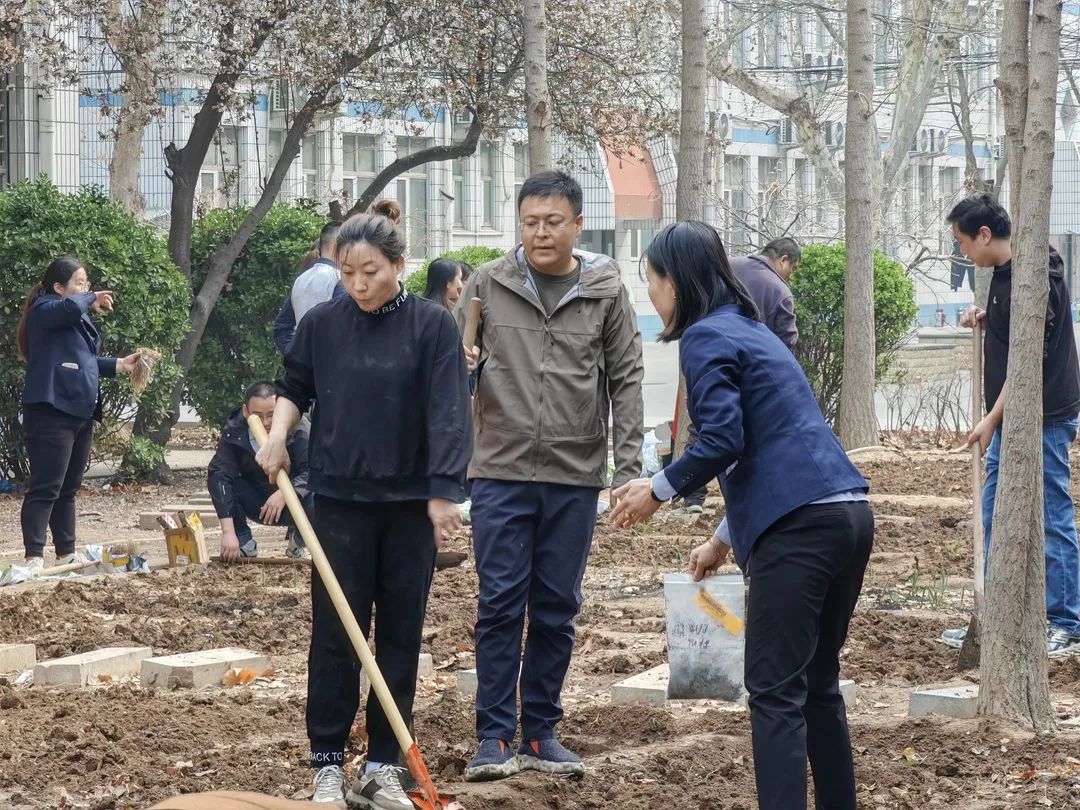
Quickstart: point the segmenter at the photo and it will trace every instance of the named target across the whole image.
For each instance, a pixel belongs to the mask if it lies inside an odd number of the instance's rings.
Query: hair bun
[[[381,215],[386,217],[392,222],[396,224],[400,223],[402,218],[402,210],[400,205],[396,200],[383,198],[374,202],[369,209],[370,213]]]

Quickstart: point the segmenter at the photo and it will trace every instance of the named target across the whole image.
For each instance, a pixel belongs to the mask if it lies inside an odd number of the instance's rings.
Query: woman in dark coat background
[[[79,260],[65,256],[54,260],[26,297],[17,331],[17,353],[27,365],[23,398],[23,419],[30,469],[30,482],[21,508],[21,523],[27,566],[42,568],[47,527],[52,531],[57,565],[75,560],[75,496],[82,482],[93,440],[93,422],[101,419],[100,378],[134,371],[139,360],[138,352],[123,358],[101,357],[101,338],[88,314],[113,310],[114,298],[112,291],[91,292],[86,268]]]
[[[745,685],[748,693],[759,806],[765,810],[803,810],[807,807],[806,758],[810,758],[817,808],[856,810],[855,776],[844,702],[839,690],[839,652],[845,640],[873,543],[873,519],[866,496],[867,486],[823,418],[802,369],[784,344],[758,319],[752,299],[733,275],[719,234],[704,222],[688,221],[664,228],[646,250],[650,298],[665,324],[662,341],[680,340],[680,365],[685,376],[689,413],[700,437],[679,459],[651,479],[632,481],[615,492],[618,502],[611,519],[623,527],[646,521],[664,501],[693,492],[719,477],[727,513],[715,535],[690,553],[690,569],[695,581],[715,572],[733,549],[736,563],[750,576],[745,645]]]

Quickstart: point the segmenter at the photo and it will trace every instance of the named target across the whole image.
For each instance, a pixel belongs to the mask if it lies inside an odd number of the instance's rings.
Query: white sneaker
[[[349,808],[360,808],[364,810],[414,810],[414,805],[403,788],[401,780],[402,769],[397,766],[388,764],[361,776],[353,781],[346,797],[346,803]]]
[[[343,785],[343,772],[341,766],[331,765],[319,769],[316,774],[314,780],[315,791],[311,800],[315,803],[336,804],[340,805],[344,798]]]
[[[31,572],[43,569],[44,565],[42,557],[26,557],[22,567]]]
[[[85,562],[86,560],[80,552],[74,552],[69,554],[61,556],[57,556],[54,565],[58,566]]]

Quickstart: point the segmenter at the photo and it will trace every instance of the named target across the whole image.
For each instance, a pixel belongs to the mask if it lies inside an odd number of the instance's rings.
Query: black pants
[[[749,561],[750,588],[746,632],[745,684],[748,691],[759,807],[763,810],[804,810],[807,806],[806,763],[808,757],[813,772],[817,810],[856,810],[855,778],[845,707],[839,688],[839,656],[860,591],[873,540],[874,522],[868,503],[813,504],[799,509],[772,525],[756,542]]]
[[[257,485],[242,477],[238,477],[233,482],[235,498],[231,512],[231,516],[234,522],[234,531],[240,541],[251,537],[251,531],[247,523],[248,519],[264,525],[295,527],[292,515],[287,507],[283,510],[277,522],[272,524],[263,524],[260,515],[260,511],[272,492],[267,490],[265,486]],[[310,494],[302,500],[302,505],[311,520],[314,494]]]
[[[42,557],[46,541],[46,528],[51,529],[56,555],[61,556],[74,552],[76,543],[75,532],[76,519],[75,496],[82,483],[92,444],[94,422],[69,415],[48,404],[24,405],[24,425],[30,470],[30,482],[21,509],[21,526],[26,557]]]
[[[376,662],[406,723],[411,719],[424,617],[435,561],[434,536],[425,501],[374,504],[347,502],[315,495],[314,528],[365,638],[370,636],[373,605],[376,621]],[[307,730],[311,747],[311,766],[316,768],[343,763],[345,745],[359,706],[361,670],[357,656],[317,572],[312,573],[312,631],[308,662]],[[373,690],[369,693],[366,711],[369,761],[396,763],[400,747]]]

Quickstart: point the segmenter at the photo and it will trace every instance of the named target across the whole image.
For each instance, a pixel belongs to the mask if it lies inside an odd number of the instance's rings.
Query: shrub
[[[30,287],[39,280],[49,262],[58,255],[74,255],[86,263],[93,289],[110,289],[116,293],[115,312],[93,316],[103,340],[102,354],[120,357],[141,346],[158,350],[164,357],[155,369],[154,380],[139,400],[152,411],[162,415],[168,407],[169,390],[178,373],[171,359],[188,328],[189,294],[183,277],[170,260],[164,240],[156,232],[107,199],[99,189],[89,187],[74,195],[62,194],[46,177],[31,183],[17,183],[0,192],[0,329],[8,338],[0,349],[0,477],[24,480],[29,473],[20,414],[25,367],[17,358],[14,337],[23,301]],[[120,429],[133,414],[134,396],[125,378],[102,380],[103,424],[96,433],[99,446],[115,447],[122,453],[129,441]]]
[[[309,205],[290,205],[279,203],[273,206],[252,235],[233,267],[227,284],[215,306],[187,377],[187,400],[207,426],[220,427],[230,412],[242,404],[242,395],[247,386],[260,379],[275,379],[282,371],[281,358],[273,341],[273,323],[298,273],[300,263],[318,237],[325,220]],[[206,277],[206,259],[217,244],[235,232],[246,213],[246,208],[214,209],[195,223],[192,244],[193,282],[197,289]]]
[[[504,255],[505,251],[493,248],[478,246],[470,246],[460,249],[444,253],[438,258],[448,258],[465,262],[475,269],[484,264]],[[426,289],[427,279],[427,269],[433,260],[427,260],[421,267],[409,275],[405,281],[405,287],[411,294],[422,295]]]
[[[827,422],[834,424],[838,407],[843,368],[844,282],[846,251],[843,243],[828,245],[810,245],[803,249],[801,264],[790,279],[800,338],[795,347],[795,354],[808,378]],[[917,311],[913,282],[899,263],[875,250],[874,269],[876,360],[876,380],[887,373],[899,347],[913,325]]]

